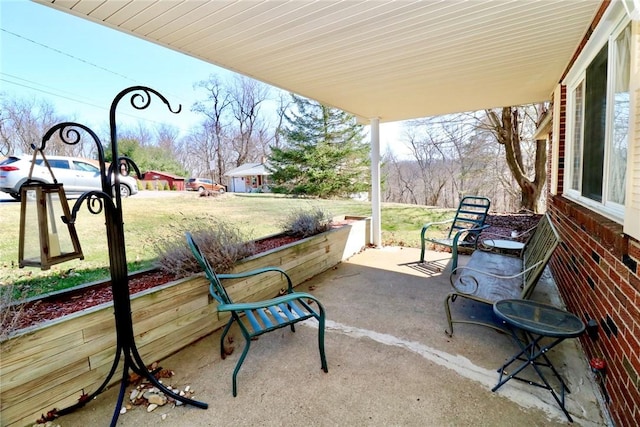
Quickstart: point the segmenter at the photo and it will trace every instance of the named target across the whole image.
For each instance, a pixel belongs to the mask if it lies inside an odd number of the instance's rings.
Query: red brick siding
[[[640,417],[640,276],[639,272],[640,258],[640,242],[631,239],[622,233],[622,226],[561,196],[549,197],[548,210],[563,240],[549,263],[563,299],[569,310],[577,314],[585,320],[594,319],[599,323],[598,340],[591,340],[586,334],[580,339],[589,359],[593,357],[603,357],[608,364],[605,390],[610,399],[608,408],[617,425],[639,425]]]
[[[566,140],[566,88],[562,87],[560,100],[553,100],[561,103],[559,119],[557,195],[547,195],[547,209],[563,240],[549,263],[561,295],[569,310],[577,314],[585,320],[595,319],[599,325],[598,338],[594,341],[586,334],[580,338],[588,359],[601,356],[607,363],[607,374],[602,388],[608,401],[607,408],[616,425],[623,426],[640,426],[640,242],[623,234],[622,226],[594,212],[563,197],[565,168],[570,160],[565,158],[565,148],[570,142]],[[604,1],[580,48],[576,52],[575,59],[610,3]],[[550,188],[551,175],[548,171],[547,188]]]

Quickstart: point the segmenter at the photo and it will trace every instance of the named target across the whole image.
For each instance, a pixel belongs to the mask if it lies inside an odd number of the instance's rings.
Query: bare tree
[[[206,170],[210,171],[212,163],[216,165],[215,172],[210,172],[215,175],[211,178],[217,182],[222,183],[224,174],[226,170],[224,151],[226,145],[230,143],[227,134],[228,125],[226,121],[226,117],[229,112],[232,100],[228,88],[226,88],[216,75],[211,75],[209,80],[199,82],[194,86],[204,88],[207,92],[207,100],[195,103],[191,110],[204,114],[206,119],[203,125],[206,128],[195,134],[200,137],[200,141],[192,141],[197,148],[197,153],[200,158],[204,157],[206,164]]]
[[[422,194],[424,190],[421,186],[416,185],[416,181],[415,177],[420,173],[418,165],[415,161],[401,159],[389,148],[383,157],[383,161],[381,167],[381,172],[384,177],[384,183],[383,187],[384,193],[384,201],[389,202],[416,204],[421,203],[424,197]]]
[[[242,76],[238,76],[233,87],[231,104],[235,123],[232,143],[236,157],[234,166],[239,166],[264,154],[268,148],[268,142],[266,128],[261,113],[261,106],[268,98],[270,92],[269,87],[255,80]]]
[[[446,160],[443,154],[442,150],[439,146],[442,142],[435,139],[431,134],[427,133],[421,135],[420,129],[424,126],[428,126],[428,122],[420,121],[415,121],[407,129],[405,133],[407,144],[416,162],[417,166],[413,174],[414,187],[417,178],[420,182],[420,193],[419,198],[415,191],[411,191],[417,203],[432,206],[437,205],[442,191],[449,177],[445,174],[441,173]]]
[[[162,124],[157,126],[155,130],[157,135],[157,146],[162,149],[174,155],[175,155],[177,142],[179,137],[179,129],[174,126],[166,124]]]
[[[503,147],[496,144],[492,134],[478,125],[484,114],[479,117],[477,113],[451,115],[414,120],[405,124],[404,139],[412,157],[401,162],[393,157],[384,158],[389,164],[384,167],[389,187],[385,194],[392,201],[440,206],[455,206],[464,195],[474,194],[486,196],[492,200],[492,208],[499,210],[511,209],[514,205],[513,189],[516,185],[506,164]]]
[[[65,120],[57,114],[53,105],[45,101],[25,98],[12,98],[4,94],[0,94],[0,155],[32,153],[31,144],[38,145],[46,131],[54,125]],[[47,146],[47,154],[78,156],[86,155],[87,148],[80,144],[72,145],[56,143],[55,137]]]
[[[482,126],[492,133],[496,141],[504,147],[506,161],[510,171],[521,191],[521,208],[534,212],[538,211],[539,202],[546,179],[546,164],[547,160],[546,147],[546,140],[530,141],[538,121],[539,116],[546,111],[546,107],[541,104],[536,106],[505,107],[497,110],[486,110],[487,121]],[[533,156],[527,154],[524,149],[528,143],[535,147]],[[528,164],[527,159],[533,158],[532,166]]]
[[[224,183],[223,177],[226,166],[231,163],[232,153],[232,149],[230,143],[223,143],[229,139],[222,134],[222,144],[218,144],[220,135],[215,135],[215,126],[207,119],[201,124],[200,128],[195,130],[189,135],[181,141],[180,158],[182,163],[187,170],[191,172],[192,176],[211,177],[215,182]],[[211,162],[213,158],[214,164],[220,165],[217,169],[211,170]]]
[[[284,123],[285,116],[291,104],[291,96],[279,90],[278,94],[276,114],[277,119],[273,138],[269,145],[275,148],[282,148],[280,141],[281,141],[281,136]]]
[[[438,117],[427,118],[409,122],[406,128],[405,138],[407,146],[410,150],[418,168],[415,174],[425,192],[423,203],[431,205],[455,206],[462,196],[469,194],[484,194],[486,189],[492,185],[486,182],[486,167],[487,157],[491,157],[491,151],[481,142],[472,121],[463,115],[450,115]]]

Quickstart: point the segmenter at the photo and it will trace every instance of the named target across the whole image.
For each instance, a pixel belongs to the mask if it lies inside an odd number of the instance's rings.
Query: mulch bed
[[[19,315],[12,326],[13,330],[22,329],[43,322],[84,310],[112,300],[112,289],[108,283],[103,285],[69,292],[47,299],[27,303],[20,307]],[[155,270],[129,278],[129,291],[130,295],[164,284],[177,279],[174,275],[159,270]],[[279,236],[256,242],[254,254],[261,253],[294,242],[300,238],[288,236]],[[14,319],[3,319],[8,322]],[[6,325],[0,326],[4,329]]]
[[[111,287],[107,284],[100,287],[88,288],[44,300],[27,303],[21,307],[18,318],[12,326],[12,330],[22,329],[33,325],[77,312],[112,300],[112,294]],[[490,232],[510,237],[512,231],[522,232],[528,230],[536,224],[540,217],[539,215],[521,214],[494,214],[488,216],[486,222],[491,225]],[[129,279],[129,287],[131,295],[177,279],[173,275],[160,271],[153,271]],[[295,237],[285,236],[279,236],[256,242],[256,254],[291,243],[300,239]],[[7,325],[2,324],[3,331]],[[12,319],[3,319],[9,321]]]

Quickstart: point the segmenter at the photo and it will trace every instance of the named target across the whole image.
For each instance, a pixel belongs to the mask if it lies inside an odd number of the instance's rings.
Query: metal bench
[[[446,332],[449,336],[453,336],[453,323],[465,323],[482,325],[502,330],[497,324],[478,317],[472,318],[452,319],[451,304],[459,297],[468,299],[491,307],[495,302],[505,299],[529,299],[553,252],[560,242],[559,236],[548,215],[543,215],[535,229],[525,244],[518,257],[479,249],[473,253],[467,265],[459,267],[450,276],[450,282],[454,290],[448,294],[444,301],[448,324]]]

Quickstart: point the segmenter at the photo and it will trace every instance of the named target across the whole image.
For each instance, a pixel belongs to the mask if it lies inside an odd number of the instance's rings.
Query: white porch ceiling
[[[217,1],[197,0],[33,0],[147,40],[278,87],[342,109],[367,120],[376,117],[385,122],[548,100],[601,4],[599,0],[375,0]]]

